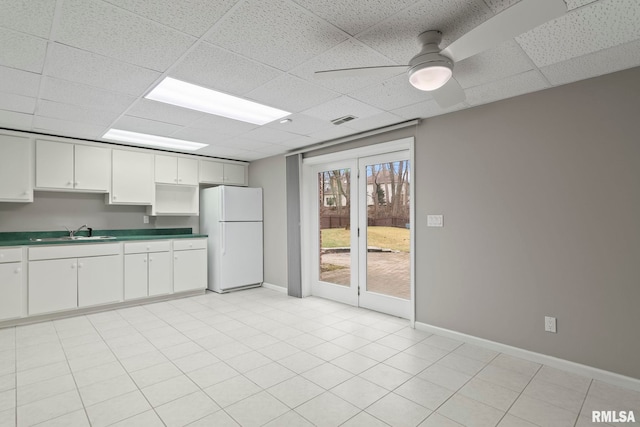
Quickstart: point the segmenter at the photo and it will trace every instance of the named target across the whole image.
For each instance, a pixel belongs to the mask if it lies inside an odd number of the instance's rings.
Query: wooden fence
[[[402,228],[409,228],[409,218],[399,217],[392,217],[376,218],[368,217],[368,226],[384,226]],[[350,216],[325,215],[320,218],[320,229],[343,228],[349,227],[350,222]]]

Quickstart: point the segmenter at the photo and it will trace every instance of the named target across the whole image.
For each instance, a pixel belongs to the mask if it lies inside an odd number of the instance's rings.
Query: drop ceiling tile
[[[310,137],[320,141],[327,141],[339,138],[356,134],[361,132],[357,130],[349,127],[345,124],[341,125],[334,125],[334,127],[311,134]]]
[[[237,95],[243,95],[270,80],[280,76],[282,72],[205,42],[201,42],[181,61],[171,71],[170,75],[181,80]]]
[[[204,129],[210,132],[218,132],[227,135],[238,135],[252,130],[258,127],[257,125],[241,121],[214,115],[204,114],[204,115],[188,127],[193,128]]]
[[[220,158],[227,159],[235,159],[239,160],[243,154],[250,154],[245,150],[224,146],[210,146],[200,149],[195,153],[204,155],[213,156]]]
[[[95,0],[66,0],[63,4],[60,25],[56,35],[59,42],[126,62],[159,71],[164,71],[171,65],[195,42],[194,38],[106,3]]]
[[[291,150],[291,148],[283,145],[272,144],[271,146],[261,150],[257,150],[255,151],[259,153],[264,157],[269,157],[278,154],[283,154],[290,150]]]
[[[93,108],[115,112],[123,112],[135,101],[134,97],[121,93],[109,91],[86,85],[50,77],[45,77],[43,84],[41,99],[47,100],[84,107]]]
[[[409,120],[419,118],[426,118],[440,115],[470,107],[467,103],[463,103],[444,109],[437,104],[435,100],[430,99],[422,102],[407,106],[391,111],[394,114],[406,120]]]
[[[37,99],[33,97],[29,97],[21,95],[8,93],[0,93],[0,109],[22,113],[30,114],[34,114]]]
[[[507,8],[520,1],[521,0],[485,0],[488,5],[494,12],[498,13]],[[568,10],[572,10],[577,8],[594,2],[599,0],[565,0]]]
[[[474,106],[512,97],[544,89],[550,86],[538,71],[529,71],[518,75],[513,76],[494,82],[472,88],[465,91],[468,104]]]
[[[127,112],[127,115],[139,117],[183,126],[187,126],[193,123],[205,114],[204,113],[189,109],[179,107],[164,103],[142,98],[137,101]]]
[[[0,4],[0,27],[5,27],[44,38],[48,38],[53,18],[56,0],[3,0]]]
[[[108,111],[99,109],[60,103],[41,99],[38,102],[37,115],[57,119],[99,125],[104,127],[110,124],[119,114],[119,112]]]
[[[252,139],[252,140],[277,144],[282,144],[287,141],[292,139],[299,138],[299,135],[291,133],[276,129],[265,127],[263,126],[241,135],[242,138]]]
[[[309,136],[298,136],[297,138],[286,141],[278,145],[282,146],[287,147],[287,150],[291,150],[298,149],[312,145],[321,142],[321,139],[317,138],[313,138]]]
[[[0,50],[0,65],[38,73],[41,73],[43,68],[46,54],[47,44],[46,40],[22,33],[11,30],[0,28],[0,46],[3,46]]]
[[[291,2],[284,0],[250,0],[240,4],[231,14],[227,15],[207,37],[208,41],[282,70],[286,71],[345,40],[348,35]]]
[[[516,38],[524,50],[538,67],[542,67],[639,39],[640,35],[640,3],[636,0],[602,0],[570,12],[559,18],[542,25]]]
[[[33,123],[33,129],[37,131],[43,131],[57,134],[63,136],[69,136],[94,139],[100,138],[105,133],[106,129],[105,127],[97,125],[85,123],[71,122],[54,118],[35,116]]]
[[[456,63],[454,69],[454,76],[463,88],[467,88],[497,80],[533,69],[533,65],[520,46],[514,40],[510,40],[499,45],[494,48]]]
[[[378,85],[356,91],[350,94],[351,97],[384,110],[390,110],[422,101],[426,99],[430,99],[431,95],[427,92],[416,89],[409,82],[405,73],[387,80]]]
[[[356,39],[350,39],[324,52],[292,70],[291,73],[319,85],[340,93],[346,94],[358,89],[377,84],[394,75],[404,73],[404,71],[392,71],[376,76],[325,78],[318,79],[314,75],[315,71],[373,66],[397,65],[392,61]]]
[[[366,131],[376,129],[395,124],[405,121],[405,119],[397,115],[387,112],[385,112],[380,114],[361,119],[358,119],[348,122],[348,127],[360,131]]]
[[[306,135],[334,126],[334,125],[327,121],[301,114],[293,114],[287,117],[292,120],[290,123],[282,124],[278,121],[274,121],[264,126],[300,135]]]
[[[421,1],[414,6],[408,8],[357,36],[357,38],[399,64],[407,64],[410,59],[419,52],[420,48],[417,38],[420,33],[429,30],[440,30],[443,34],[441,49],[494,15],[482,0],[440,0],[438,1]]]
[[[252,161],[260,159],[266,157],[264,154],[258,151],[247,151],[238,154],[234,157],[239,160]]]
[[[327,122],[348,115],[353,115],[359,118],[362,118],[375,115],[383,112],[382,110],[354,99],[347,96],[341,96],[341,97],[334,99],[304,111],[303,114],[323,120]]]
[[[191,141],[200,142],[208,144],[220,144],[231,137],[233,135],[229,135],[222,133],[213,131],[209,129],[204,129],[188,127],[179,129],[169,137]]]
[[[221,145],[233,148],[247,150],[267,150],[275,144],[253,140],[241,137],[233,137],[221,143]]]
[[[29,114],[14,112],[12,111],[0,110],[0,126],[3,127],[20,130],[31,130],[31,126],[33,119],[33,115]]]
[[[640,40],[632,42],[599,51],[593,54],[583,56],[571,59],[541,68],[540,70],[553,85],[560,85],[580,80],[610,73],[633,67],[640,66],[640,56],[636,53],[640,52]]]
[[[340,28],[351,35],[357,34],[374,25],[382,20],[395,14],[416,2],[416,0],[398,0],[394,1],[382,0],[370,0],[366,2],[366,7],[362,7],[361,3],[350,0],[343,0],[339,1],[329,0],[293,0],[297,3],[311,11],[320,17]]]
[[[40,84],[41,75],[36,73],[29,72],[13,68],[3,67],[0,66],[0,92],[10,93],[33,97],[37,97]]]
[[[149,134],[170,137],[183,127],[174,124],[166,123],[125,115],[117,120],[111,127],[112,128],[120,129],[129,131]]]
[[[136,96],[140,95],[148,89],[150,85],[160,77],[160,73],[115,60],[99,55],[59,44],[54,44],[47,65],[47,75],[78,83]]]
[[[134,13],[194,36],[200,37],[237,2],[235,0],[217,0],[213,2],[209,0],[183,0],[179,1],[171,0],[106,0],[107,2],[115,5]]]
[[[294,76],[284,74],[278,78],[270,81],[256,89],[248,93],[247,97],[264,104],[291,112],[299,112],[337,97],[341,95]]]

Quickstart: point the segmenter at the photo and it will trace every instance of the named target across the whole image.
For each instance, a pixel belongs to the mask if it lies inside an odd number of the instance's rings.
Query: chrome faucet
[[[77,230],[71,230],[65,226],[65,227],[69,233],[69,237],[73,238],[74,237],[76,236],[74,235],[83,229],[83,228],[87,228],[88,230],[88,226],[89,225],[85,224],[76,229]]]

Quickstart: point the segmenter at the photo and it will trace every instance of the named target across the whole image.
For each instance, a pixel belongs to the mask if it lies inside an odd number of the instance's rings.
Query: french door
[[[411,187],[410,150],[400,150],[387,153],[321,162],[305,165],[303,180],[304,184],[303,201],[305,208],[303,214],[305,241],[303,245],[305,264],[305,278],[310,282],[310,294],[406,318],[412,317],[411,204]]]

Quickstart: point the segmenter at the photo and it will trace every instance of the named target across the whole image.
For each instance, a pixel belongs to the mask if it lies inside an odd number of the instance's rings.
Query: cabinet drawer
[[[109,243],[107,244],[93,244],[71,245],[66,245],[39,247],[35,247],[29,248],[29,261],[52,259],[72,258],[111,255],[116,255],[121,253],[119,243]]]
[[[12,248],[10,249],[0,249],[0,263],[18,262],[22,261],[22,248]]]
[[[177,251],[183,250],[200,249],[207,249],[207,239],[183,239],[181,240],[173,240],[173,249]]]
[[[170,241],[141,241],[139,242],[124,243],[124,253],[127,254],[143,253],[150,252],[164,252],[170,250]]]

